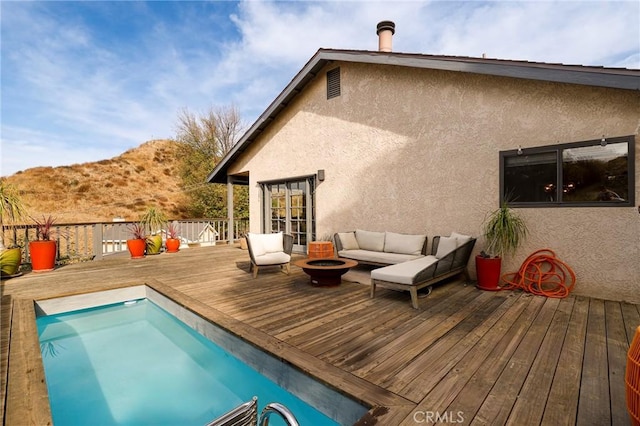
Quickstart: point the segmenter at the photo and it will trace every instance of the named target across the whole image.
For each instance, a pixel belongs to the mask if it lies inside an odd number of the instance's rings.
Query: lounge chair
[[[432,244],[431,255],[426,256],[413,260],[396,264],[373,270],[371,274],[371,298],[375,298],[376,288],[378,286],[391,289],[409,291],[411,295],[412,307],[418,310],[418,290],[428,287],[428,292],[430,293],[432,285],[450,277],[461,274],[465,277],[466,281],[470,280],[467,270],[467,264],[476,241],[474,238],[457,234],[450,237],[434,236]]]
[[[293,236],[281,232],[277,233],[267,234],[247,233],[247,244],[251,262],[250,271],[253,271],[253,278],[257,277],[259,268],[263,266],[276,266],[285,267],[288,275],[290,272],[290,263],[293,244]]]

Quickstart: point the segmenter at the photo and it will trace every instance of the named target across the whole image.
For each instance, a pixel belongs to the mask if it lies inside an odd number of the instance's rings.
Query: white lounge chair
[[[285,267],[288,275],[290,271],[291,254],[293,246],[293,236],[281,232],[277,233],[265,234],[247,233],[247,244],[251,262],[250,271],[253,271],[253,278],[257,277],[259,268],[263,266],[276,266]]]

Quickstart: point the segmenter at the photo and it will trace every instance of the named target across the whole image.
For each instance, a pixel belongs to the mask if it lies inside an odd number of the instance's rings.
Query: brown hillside
[[[121,217],[127,220],[138,220],[141,214],[151,205],[165,212],[170,219],[181,219],[186,217],[184,207],[185,197],[180,188],[177,157],[178,143],[168,140],[154,140],[145,143],[114,158],[96,162],[57,167],[40,167],[28,169],[7,177],[6,181],[14,185],[19,189],[30,216],[37,217],[52,215],[58,223],[96,222],[111,221],[116,217]]]

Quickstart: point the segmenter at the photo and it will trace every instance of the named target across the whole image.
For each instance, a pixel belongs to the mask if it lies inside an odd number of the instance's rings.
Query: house
[[[295,236],[295,249],[304,252],[307,242],[318,236],[358,229],[447,236],[453,231],[479,236],[485,217],[507,199],[529,226],[530,234],[523,247],[503,262],[503,272],[516,271],[527,256],[540,248],[550,248],[577,273],[575,293],[640,303],[640,230],[638,136],[640,129],[640,70],[540,63],[523,61],[397,53],[390,51],[393,22],[379,23],[380,51],[319,49],[210,174],[208,182],[249,185],[250,200],[250,225],[253,232],[287,231]],[[474,254],[483,249],[483,239],[479,239]],[[474,259],[468,269],[475,275]]]

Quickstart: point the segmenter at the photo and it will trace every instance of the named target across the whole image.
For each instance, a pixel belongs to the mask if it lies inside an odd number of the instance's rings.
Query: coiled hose
[[[504,290],[519,289],[529,292],[533,294],[553,298],[566,298],[575,286],[576,278],[574,271],[565,263],[559,259],[553,251],[549,249],[542,249],[533,253],[525,260],[520,268],[517,272],[504,274],[502,278],[506,284],[500,287]]]

